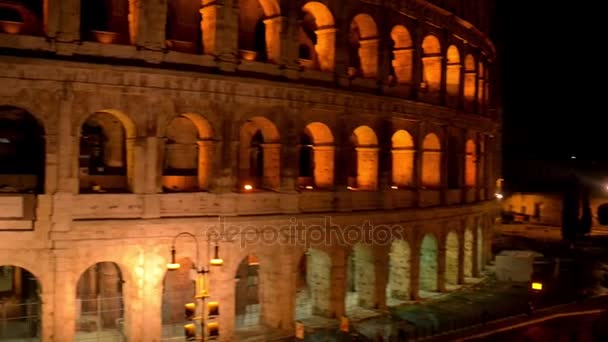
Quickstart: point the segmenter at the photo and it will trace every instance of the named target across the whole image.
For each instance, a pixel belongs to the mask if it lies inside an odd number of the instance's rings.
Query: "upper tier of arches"
[[[220,4],[207,0],[169,0],[165,2],[140,4],[133,0],[91,0],[87,1],[27,0],[5,2],[0,0],[0,31],[9,34],[43,35],[65,42],[91,42],[113,46],[119,52],[119,45],[131,45],[141,51],[170,53],[178,63],[199,64],[203,59],[189,59],[187,55],[212,56],[217,60],[231,64],[233,69],[272,75],[283,73],[291,78],[306,78],[360,90],[378,88],[383,94],[442,105],[486,115],[493,106],[491,85],[494,48],[482,33],[463,20],[431,6],[425,9],[423,0],[404,3],[395,1],[390,11],[368,1],[320,0],[316,1],[252,0],[232,0]],[[78,15],[57,21],[67,10]],[[85,54],[99,54],[100,49],[86,49]]]

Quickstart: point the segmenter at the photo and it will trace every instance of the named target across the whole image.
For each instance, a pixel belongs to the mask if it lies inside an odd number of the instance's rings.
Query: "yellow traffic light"
[[[219,303],[217,302],[210,302],[207,304],[208,308],[208,313],[209,317],[214,317],[219,315]]]
[[[543,284],[539,282],[532,282],[531,287],[533,290],[540,291],[543,289]]]
[[[194,319],[196,312],[196,307],[195,303],[188,303],[184,305],[185,309],[185,319],[188,321],[194,320]]]
[[[189,324],[184,325],[184,330],[186,341],[195,341],[196,339],[196,329],[194,324],[193,323],[189,323]]]
[[[218,337],[219,335],[219,323],[217,322],[211,322],[207,324],[207,332],[209,337]]]

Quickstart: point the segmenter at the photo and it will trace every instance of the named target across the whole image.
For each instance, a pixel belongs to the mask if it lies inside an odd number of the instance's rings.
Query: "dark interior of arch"
[[[608,203],[605,203],[598,206],[597,213],[598,221],[600,225],[608,225]]]
[[[0,192],[43,193],[44,181],[45,148],[43,129],[32,115],[17,107],[0,107]]]

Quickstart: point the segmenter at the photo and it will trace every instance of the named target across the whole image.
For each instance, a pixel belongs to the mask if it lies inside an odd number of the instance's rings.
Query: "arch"
[[[447,52],[446,88],[447,94],[450,100],[450,105],[457,105],[457,98],[460,92],[460,80],[461,70],[460,57],[460,53],[455,45],[449,45]]]
[[[45,184],[45,170],[46,148],[44,128],[36,117],[25,110],[10,106],[0,106],[0,192],[7,192],[28,193],[33,191],[37,193],[43,193]]]
[[[360,13],[355,16],[352,21],[350,26],[349,43],[349,71],[352,76],[357,75],[367,78],[373,78],[377,76],[378,62],[378,32],[376,24],[373,18],[369,14]]]
[[[201,0],[190,0],[186,1],[180,0],[169,0],[167,3],[167,13],[165,29],[165,35],[168,47],[173,50],[188,53],[193,53],[198,54],[202,52],[202,41],[201,24],[202,20],[201,13]]]
[[[463,93],[465,100],[469,103],[475,100],[476,90],[476,77],[477,79],[476,69],[475,65],[476,65],[475,59],[472,54],[467,54],[465,58],[465,62],[464,64],[465,68],[464,85]]]
[[[105,44],[125,44],[134,43],[137,12],[131,13],[132,7],[128,0],[94,0],[86,1],[82,0],[80,8],[81,8],[81,40],[90,40]]]
[[[345,304],[347,312],[351,311],[357,307],[372,309],[375,305],[375,258],[371,246],[363,243],[357,243],[353,248],[349,260],[349,268],[347,274],[347,294],[345,298]]]
[[[278,0],[259,0],[259,2],[264,11],[264,14],[268,17],[273,17],[278,16],[281,14]]]
[[[414,170],[414,156],[415,152],[413,139],[410,133],[404,130],[398,130],[393,135],[391,140],[392,142],[392,171],[393,185],[398,186],[410,186],[413,184]]]
[[[608,203],[604,203],[600,205],[599,205],[597,209],[597,213],[598,223],[601,225],[608,225]]]
[[[464,277],[473,277],[473,259],[474,239],[473,232],[470,227],[464,230],[464,254],[463,271]]]
[[[467,187],[475,187],[477,182],[477,160],[476,145],[473,139],[469,139],[466,143],[465,166],[465,183]]]
[[[457,285],[459,282],[458,276],[459,262],[459,241],[457,233],[454,231],[450,231],[446,236],[445,273],[445,281],[447,285]]]
[[[243,59],[277,63],[280,58],[280,41],[282,26],[282,22],[280,19],[280,7],[277,0],[239,0],[238,30],[238,45]]]
[[[0,290],[2,293],[2,306],[3,314],[0,318],[0,322],[3,328],[3,339],[7,338],[11,340],[38,341],[42,341],[41,330],[43,325],[42,306],[42,300],[40,296],[42,289],[40,281],[37,277],[26,268],[12,264],[0,264]]]
[[[413,55],[412,40],[409,32],[403,25],[395,25],[391,31],[391,37],[394,44],[392,54],[393,52],[392,68],[398,83],[404,84],[408,84],[412,82],[413,59]]]
[[[181,258],[177,261],[181,266],[179,269],[166,271],[163,281],[162,303],[161,312],[162,334],[163,338],[174,338],[183,337],[183,326],[187,323],[184,317],[184,305],[188,303],[194,303],[196,292],[195,280],[192,276],[193,262],[188,258]]]
[[[235,318],[236,322],[235,326],[237,330],[241,328],[260,325],[261,321],[261,302],[262,304],[261,291],[262,285],[260,282],[260,267],[259,258],[253,254],[249,254],[240,263],[236,272],[235,279]]]
[[[316,23],[317,28],[321,28],[332,27],[334,26],[334,18],[331,12],[326,5],[320,2],[316,1],[309,1],[303,5],[302,10],[309,13],[314,16]]]
[[[300,53],[301,64],[305,67],[310,67],[324,71],[333,71],[335,64],[335,37],[336,31],[334,27],[334,20],[333,16],[325,4],[315,1],[311,1],[304,4],[301,9],[302,20],[300,24],[299,33],[299,39],[300,47],[307,47],[300,50],[305,52]],[[310,61],[304,62],[306,60]]]
[[[421,241],[420,250],[419,279],[419,290],[422,292],[430,292],[437,291],[438,287],[437,284],[438,262],[438,247],[436,239],[432,234],[426,234]]]
[[[122,112],[115,110],[104,110],[93,113],[84,118],[80,128],[80,156],[86,156],[80,160],[80,168],[86,171],[80,178],[80,191],[122,192],[126,190],[134,191],[135,144],[136,128],[132,120]]]
[[[411,36],[408,30],[402,25],[395,25],[391,31],[390,36],[394,43],[394,49],[403,49],[412,47],[412,41]]]
[[[423,81],[426,86],[427,91],[430,93],[438,93],[440,89],[442,73],[441,58],[441,47],[438,38],[432,35],[427,35],[423,40],[422,45],[423,55],[422,59],[423,73]]]
[[[363,190],[376,190],[377,186],[378,170],[378,141],[375,132],[368,126],[363,125],[356,128],[351,137],[351,141],[353,149],[351,157],[356,160],[356,174],[354,180],[350,181],[356,188]]]
[[[11,34],[34,35],[44,35],[45,7],[48,6],[48,0],[32,0],[28,1],[6,1],[0,2],[0,20],[4,22],[0,26],[0,32]]]
[[[401,301],[406,301],[411,298],[410,293],[411,251],[410,247],[407,241],[403,240],[394,240],[391,246],[389,257],[389,271],[387,287],[387,305],[397,304]]]
[[[485,73],[486,71],[484,62],[480,61],[478,62],[477,83],[477,102],[481,107],[484,103],[485,99]],[[482,109],[484,108],[480,108],[478,109]]]
[[[240,183],[245,184],[249,184],[261,188],[277,189],[280,184],[280,138],[278,130],[272,121],[262,116],[257,116],[251,118],[241,125],[240,132],[240,140],[239,175]]]
[[[125,303],[123,299],[123,288],[124,278],[119,265],[113,262],[99,262],[86,269],[80,276],[76,288],[76,329],[74,341],[83,341],[93,338],[107,337],[120,338],[123,334],[122,327],[127,325],[123,322],[126,320]]]
[[[331,317],[330,301],[331,285],[331,257],[325,252],[318,249],[311,248],[301,257],[301,261],[299,265],[300,272],[305,273],[299,278],[296,296],[296,319],[303,319],[314,315],[325,317]]]
[[[422,147],[423,151],[422,156],[422,185],[426,187],[438,187],[441,183],[441,145],[438,136],[433,133],[429,133],[424,137]]]
[[[213,159],[214,146],[212,141],[213,131],[209,122],[199,114],[193,113],[185,113],[171,118],[167,125],[163,174],[163,189],[170,192],[207,190],[209,188]]]
[[[300,169],[307,167],[312,172],[308,177],[313,176],[312,180],[300,180],[299,183],[305,186],[312,182],[317,188],[328,188],[334,185],[334,169],[335,147],[333,146],[334,138],[332,133],[329,127],[323,123],[319,122],[312,122],[307,125],[304,130],[304,134],[310,137],[311,144],[307,145],[302,142],[300,148],[300,162],[309,161],[310,165],[300,165]]]

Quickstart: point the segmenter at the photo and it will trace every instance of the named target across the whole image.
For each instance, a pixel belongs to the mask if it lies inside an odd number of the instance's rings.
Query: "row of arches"
[[[301,69],[335,72],[338,49],[344,49],[347,73],[352,77],[388,80],[393,85],[405,85],[418,89],[424,98],[426,93],[433,95],[431,99],[444,90],[447,104],[453,106],[464,106],[469,110],[477,110],[475,106],[486,107],[489,103],[489,88],[488,61],[486,57],[465,47],[455,38],[441,44],[439,33],[429,32],[420,37],[413,37],[406,24],[396,24],[385,33],[381,32],[373,13],[357,13],[348,19],[349,25],[338,29],[334,15],[325,3],[318,1],[307,1],[299,8],[296,32],[290,38],[284,31],[284,15],[277,0],[237,0],[238,9],[236,40],[240,58],[244,60],[274,63],[285,63],[295,54]],[[169,49],[189,53],[217,54],[219,10],[214,6],[198,0],[171,0],[166,3],[165,38],[164,45]],[[80,29],[81,39],[97,41],[102,43],[135,44],[138,19],[135,12],[139,9],[133,0],[95,0],[81,2]],[[7,5],[0,6],[0,13],[12,13],[19,18],[21,12],[35,13],[40,16],[41,1],[27,0],[15,5],[23,9],[19,11]],[[283,45],[288,45],[294,52],[285,52]],[[387,59],[387,69],[381,59]],[[297,40],[297,44],[291,43],[286,40]]]
[[[338,142],[328,125],[318,120],[305,125],[297,143],[297,184],[300,188],[331,189],[335,186],[337,160],[346,160],[347,177],[346,184],[353,190],[377,190],[379,186],[380,141],[374,130],[369,125],[361,125],[353,129],[347,142]],[[133,191],[137,134],[134,124],[129,117],[118,111],[108,110],[93,113],[86,118],[80,128],[78,164],[81,191],[108,192]],[[214,163],[217,157],[218,137],[211,125],[203,116],[193,113],[186,113],[173,117],[167,124],[160,157],[162,161],[162,184],[164,192],[209,190],[212,185]],[[28,191],[41,191],[44,175],[44,131],[33,117],[24,111],[9,107],[0,110],[0,122],[6,122],[0,130],[0,170],[4,186],[17,188],[17,192]],[[280,190],[281,184],[282,137],[276,125],[265,116],[253,116],[239,126],[237,159],[238,171],[238,188],[248,185],[256,189]],[[419,141],[407,129],[396,129],[390,139],[390,183],[394,188],[442,188],[442,173],[446,172],[442,164],[445,149],[438,133],[429,131]],[[479,139],[471,135],[466,142],[453,152],[465,160],[455,164],[457,169],[464,165],[464,186],[474,188],[479,184],[478,169],[485,166],[480,161]]]
[[[334,318],[336,305],[331,298],[335,286],[343,286],[343,305],[345,315],[355,317],[359,312],[381,309],[378,286],[384,286],[386,306],[402,305],[414,299],[429,298],[442,287],[448,291],[477,274],[483,267],[483,232],[480,226],[475,230],[469,228],[459,232],[452,230],[440,238],[432,233],[424,234],[416,244],[404,239],[394,240],[387,250],[389,259],[380,259],[376,246],[359,243],[351,247],[343,261],[331,251],[314,247],[307,250],[294,265],[295,269],[285,274],[295,278],[295,293],[281,294],[272,283],[273,266],[270,259],[260,258],[253,252],[246,252],[233,270],[234,285],[231,291],[231,304],[223,302],[222,307],[234,310],[221,312],[232,320],[235,333],[257,326],[273,326],[266,305],[278,305],[271,299],[279,295],[294,303],[294,320],[304,320],[315,317]],[[133,318],[128,308],[134,297],[128,293],[138,284],[129,284],[135,280],[126,275],[123,265],[103,260],[91,266],[78,276],[74,294],[75,300],[74,340],[108,339],[119,340],[129,337],[129,325]],[[0,283],[6,315],[0,318],[3,328],[1,338],[41,340],[42,312],[49,303],[41,303],[42,286],[34,274],[21,267],[5,265],[0,268]],[[195,290],[192,259],[185,257],[177,260],[182,266],[179,270],[166,272],[162,278],[161,301],[159,313],[163,341],[183,337],[184,305],[194,300]],[[335,272],[344,272],[344,279],[335,276]],[[384,283],[377,278],[387,277]],[[446,283],[440,287],[441,279]]]

